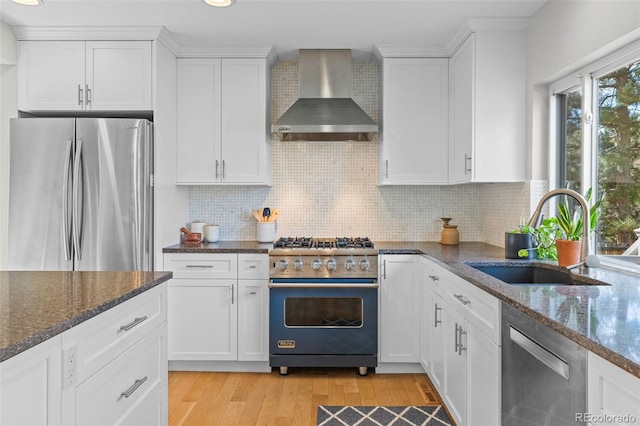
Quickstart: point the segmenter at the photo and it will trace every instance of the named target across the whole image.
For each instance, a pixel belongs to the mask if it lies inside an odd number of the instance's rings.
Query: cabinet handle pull
[[[189,268],[213,268],[213,265],[187,265],[184,267]]]
[[[466,153],[465,154],[465,175],[471,172],[471,161],[472,157]]]
[[[467,299],[464,298],[462,294],[454,294],[454,297],[464,305],[467,305],[471,303],[471,301]]]
[[[148,319],[147,315],[142,317],[136,317],[130,324],[124,325],[120,327],[119,331],[128,331],[135,327],[141,323]]]
[[[215,162],[215,178],[218,179],[219,175],[219,162],[217,159]]]
[[[389,176],[389,161],[387,160],[385,160],[385,177],[388,178]]]
[[[383,260],[383,279],[387,280],[386,279],[386,260]]]
[[[231,286],[231,303],[234,304],[235,300],[234,293],[235,295],[235,286],[233,283]]]
[[[82,106],[84,102],[83,93],[83,89],[82,89],[80,84],[78,84],[78,105]]]
[[[458,341],[459,339],[458,348],[458,355],[461,356],[463,350],[465,351],[468,349],[462,343],[462,337],[463,335],[467,335],[467,332],[463,330],[462,326],[461,325],[459,328],[458,334],[459,332],[459,336]]]
[[[443,322],[440,320],[438,320],[438,311],[441,311],[442,309],[443,308],[439,307],[437,303],[435,303],[434,316],[434,328],[437,328],[438,324],[440,324]]]
[[[252,295],[254,295],[258,294],[254,291],[253,291],[248,294]]]
[[[457,353],[458,351],[459,344],[458,339],[458,323],[455,323],[455,340],[454,353]]]
[[[141,379],[139,379],[135,380],[134,384],[128,389],[120,394],[120,400],[122,397],[129,398],[145,381],[149,378],[146,376]]]
[[[88,85],[85,85],[86,97],[86,103],[87,105],[91,104],[91,89],[89,89]]]
[[[222,160],[222,177],[224,180],[225,176],[225,160]]]
[[[429,277],[433,282],[434,280],[434,282],[439,280],[439,277],[434,275],[429,275]]]
[[[255,265],[251,265],[250,264],[249,269],[255,269],[258,267]]]

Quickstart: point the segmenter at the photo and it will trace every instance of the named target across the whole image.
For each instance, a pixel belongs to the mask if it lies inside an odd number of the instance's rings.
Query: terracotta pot
[[[556,240],[556,244],[558,259],[558,265],[564,267],[576,264],[580,262],[581,245],[581,241],[560,240]]]

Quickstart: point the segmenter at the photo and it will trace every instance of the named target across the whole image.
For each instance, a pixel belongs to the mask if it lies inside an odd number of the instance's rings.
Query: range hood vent
[[[271,130],[279,136],[282,141],[371,141],[379,126],[352,100],[352,68],[351,51],[347,49],[329,50],[303,49],[299,51],[299,85],[300,97],[272,126]]]

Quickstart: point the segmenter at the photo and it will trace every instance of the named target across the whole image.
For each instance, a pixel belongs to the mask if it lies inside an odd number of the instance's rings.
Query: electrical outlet
[[[77,372],[77,346],[75,345],[63,351],[63,389],[72,385],[76,382]]]

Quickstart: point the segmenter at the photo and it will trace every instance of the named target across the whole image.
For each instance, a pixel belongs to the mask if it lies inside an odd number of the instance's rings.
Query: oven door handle
[[[337,288],[344,289],[349,288],[349,289],[372,288],[379,288],[379,284],[356,284],[352,285],[346,284],[324,284],[320,283],[290,284],[271,283],[267,286],[270,288],[284,288],[293,289],[316,288]]]

